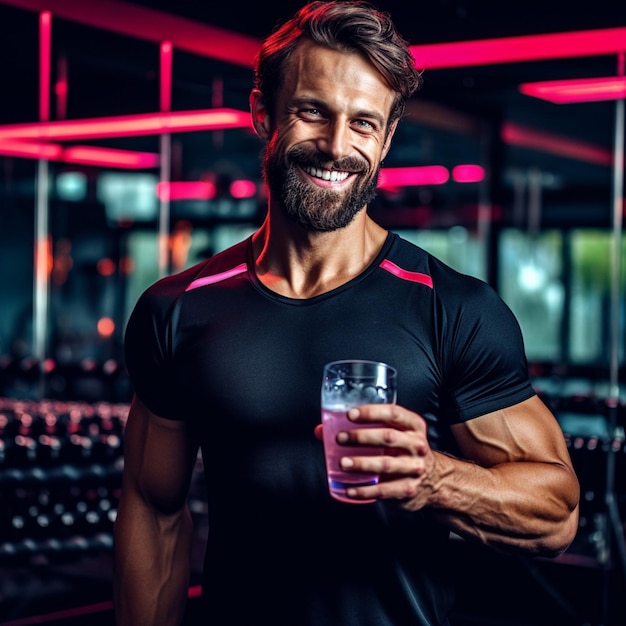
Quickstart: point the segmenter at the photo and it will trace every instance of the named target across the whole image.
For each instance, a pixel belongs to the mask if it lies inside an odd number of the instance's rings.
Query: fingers
[[[382,477],[390,477],[397,478],[401,477],[416,478],[420,478],[426,471],[425,457],[393,456],[350,456],[342,457],[340,461],[341,468],[348,471],[364,472],[377,474]]]
[[[431,476],[433,461],[432,454],[417,456],[403,455],[399,456],[349,457],[343,457],[340,462],[343,469],[349,471],[365,471],[378,474],[379,478],[378,484],[366,487],[350,488],[347,492],[348,497],[358,500],[385,499],[392,499],[400,501],[403,507],[409,510],[418,510],[428,503],[432,491]]]
[[[340,432],[336,440],[341,444],[385,447],[392,456],[406,455],[413,456],[425,456],[430,450],[427,435],[426,421],[420,416],[396,405],[365,405],[348,411],[348,417],[356,424],[355,428]],[[359,424],[371,424],[376,427],[360,428],[356,427]]]
[[[397,405],[383,404],[381,405],[363,405],[359,407],[353,408],[348,411],[348,417],[357,424],[371,423],[384,424],[398,431],[411,431],[422,432],[425,436],[426,430],[426,422],[422,417]],[[322,440],[322,424],[317,424],[314,430],[314,435],[318,440]],[[390,430],[388,436],[393,439],[393,435]]]
[[[423,507],[428,501],[428,490],[422,488],[420,480],[404,478],[388,482],[380,482],[376,485],[365,487],[351,487],[347,489],[346,494],[349,498],[357,500],[380,500],[385,499],[401,501],[403,508],[410,510],[417,510]]]
[[[356,423],[369,423],[374,422],[388,425],[398,430],[416,430],[425,431],[426,427],[426,422],[421,416],[399,405],[391,404],[370,404],[353,408],[348,411],[348,418]]]
[[[365,405],[349,411],[348,416],[356,424],[375,424],[375,427],[349,429],[338,434],[337,441],[345,445],[354,446],[376,446],[385,448],[385,455],[374,456],[346,456],[341,459],[342,468],[348,471],[361,472],[371,472],[379,475],[378,485],[350,489],[348,496],[357,499],[396,499],[404,502],[413,509],[417,509],[426,504],[429,490],[423,488],[423,483],[428,480],[428,468],[433,465],[432,452],[428,442],[426,423],[422,417],[397,405]]]

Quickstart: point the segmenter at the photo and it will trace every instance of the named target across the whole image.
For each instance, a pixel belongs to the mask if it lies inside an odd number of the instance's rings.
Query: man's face
[[[330,231],[345,227],[374,198],[381,161],[388,148],[392,133],[388,131],[387,122],[395,94],[370,64],[357,54],[338,52],[307,42],[299,47],[289,63],[276,103],[271,133],[265,154],[264,173],[272,201],[281,204],[285,212],[305,229],[311,231]]]

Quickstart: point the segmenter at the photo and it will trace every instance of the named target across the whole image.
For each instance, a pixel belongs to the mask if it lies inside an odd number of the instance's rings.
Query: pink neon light
[[[532,129],[513,123],[504,123],[501,130],[501,138],[505,143],[546,152],[568,158],[580,160],[604,166],[612,167],[613,159],[612,152],[608,149],[579,141],[575,141],[562,136]]]
[[[59,144],[12,140],[0,140],[0,155],[26,158],[41,159],[79,164],[132,169],[152,168],[157,167],[159,160],[159,154],[104,148],[97,148],[85,146],[74,146],[66,148]]]
[[[557,104],[612,100],[626,97],[626,77],[601,77],[597,78],[590,78],[548,81],[520,84],[519,91],[526,95],[546,100]]]
[[[61,156],[61,160],[65,162],[101,166],[105,167],[110,166],[119,168],[130,169],[155,168],[159,163],[159,154],[151,153],[107,148],[103,148],[84,146],[72,146],[64,149]]]
[[[67,60],[65,56],[59,58],[57,66],[57,79],[54,86],[54,92],[56,96],[56,111],[58,119],[65,119],[67,115],[68,85],[67,70]]]
[[[184,132],[233,128],[251,128],[250,112],[224,108],[164,113],[154,113],[60,121],[4,125],[0,126],[0,140],[12,138],[16,139],[59,140],[68,140],[153,135],[165,132]]]
[[[452,170],[452,179],[459,183],[475,183],[484,180],[485,175],[485,171],[482,166],[473,164],[456,165]]]
[[[200,199],[205,200],[214,198],[216,194],[216,187],[213,182],[193,181],[178,181],[174,182],[161,182],[157,184],[156,191],[159,201],[179,200]]]
[[[60,161],[63,150],[63,147],[57,144],[45,143],[28,142],[16,140],[0,140],[0,154],[7,156],[26,158],[42,159],[54,161]]]
[[[23,0],[0,0],[3,3],[34,11],[49,10],[57,17],[159,44],[164,41],[170,41],[175,48],[203,56],[217,59],[250,68],[260,45],[260,41],[254,38],[197,22],[160,11],[143,7],[126,2],[110,0]]]
[[[242,199],[247,198],[254,197],[256,193],[256,185],[253,181],[249,180],[236,180],[231,183],[229,190],[232,197],[236,199]]]
[[[381,168],[379,175],[378,187],[382,189],[390,189],[407,186],[432,185],[444,184],[449,178],[449,172],[444,166],[432,165],[430,166],[402,167],[394,168]]]
[[[616,54],[624,51],[626,38],[626,27],[535,35],[411,46],[417,67],[424,69],[436,69],[539,60]]]
[[[220,282],[227,279],[245,272],[247,271],[247,267],[245,263],[242,263],[234,268],[211,276],[202,277],[191,282],[184,291],[189,291],[196,288]]]
[[[172,75],[172,62],[173,48],[171,42],[167,41],[162,43],[160,47],[160,110],[163,112],[169,111],[171,107]]]
[[[379,267],[402,279],[426,285],[431,288],[433,287],[432,277],[422,273],[405,270],[401,268],[389,260],[385,259],[380,263]]]
[[[39,72],[39,117],[40,121],[48,121],[50,116],[50,79],[51,71],[50,67],[51,63],[51,15],[50,11],[43,11],[39,17],[39,61],[40,65]]]

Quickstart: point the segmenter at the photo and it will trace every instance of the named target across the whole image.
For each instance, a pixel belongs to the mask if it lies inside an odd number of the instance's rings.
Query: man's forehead
[[[387,84],[384,78],[370,62],[357,52],[339,51],[305,40],[293,52],[285,68],[282,83],[283,88],[292,95],[298,92],[335,93],[341,90],[360,100],[371,100],[389,111],[396,94]]]

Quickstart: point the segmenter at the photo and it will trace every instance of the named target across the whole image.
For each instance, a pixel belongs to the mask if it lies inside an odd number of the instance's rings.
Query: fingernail
[[[340,461],[341,467],[346,468],[348,468],[353,467],[354,463],[352,459],[347,457],[343,457]]]
[[[348,434],[345,432],[339,432],[336,437],[336,441],[339,443],[346,443],[348,440]]]

